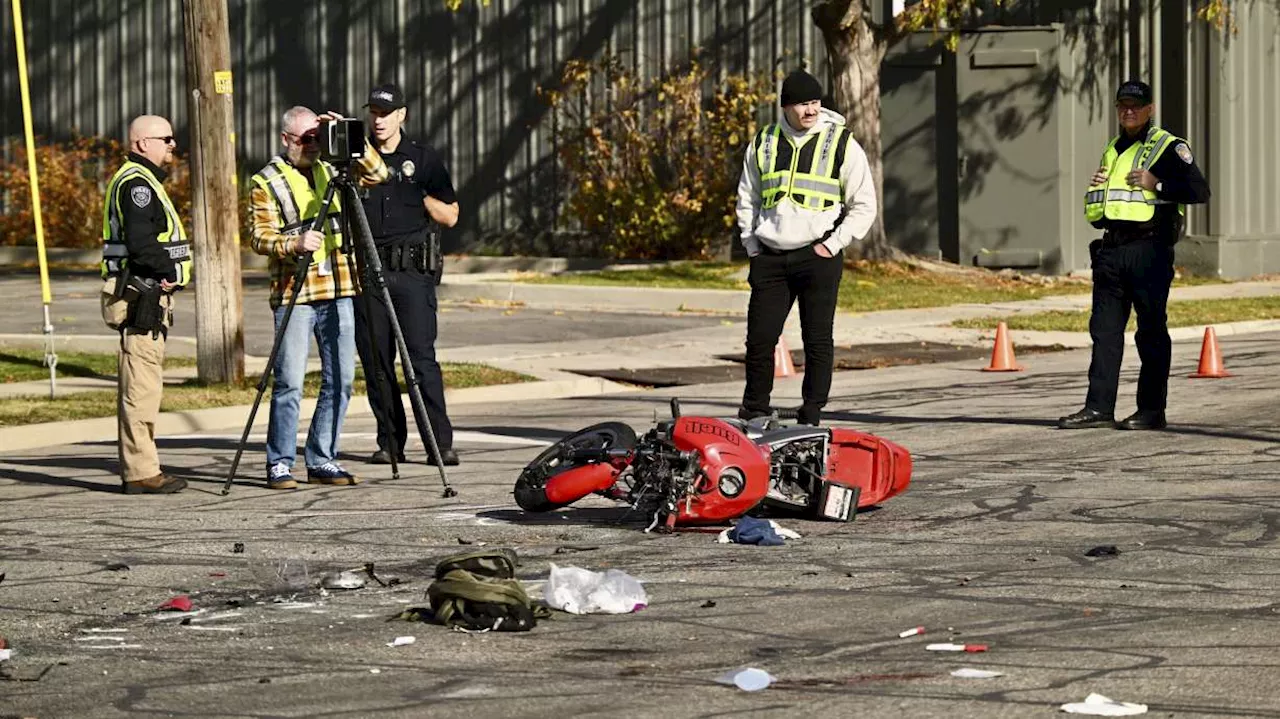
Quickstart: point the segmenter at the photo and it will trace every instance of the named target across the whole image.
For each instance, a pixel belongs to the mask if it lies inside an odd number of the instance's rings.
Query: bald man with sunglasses
[[[187,481],[162,472],[153,435],[162,397],[165,342],[172,321],[173,293],[191,281],[191,248],[180,217],[163,184],[177,147],[170,122],[162,117],[146,115],[135,118],[129,126],[129,154],[108,185],[104,206],[102,275],[104,282],[101,300],[104,323],[121,334],[118,362],[118,448],[123,491],[128,494],[164,494],[182,490]]]

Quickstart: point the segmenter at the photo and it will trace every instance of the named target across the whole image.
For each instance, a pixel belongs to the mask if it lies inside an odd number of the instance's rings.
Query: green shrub
[[[558,90],[539,90],[552,109],[553,129],[568,196],[561,215],[595,239],[599,254],[616,258],[647,259],[706,259],[736,235],[735,203],[743,152],[757,130],[756,113],[772,99],[773,77],[732,75],[717,84],[714,71],[696,62],[653,79],[640,79],[614,56],[593,62],[570,62],[564,69]]]

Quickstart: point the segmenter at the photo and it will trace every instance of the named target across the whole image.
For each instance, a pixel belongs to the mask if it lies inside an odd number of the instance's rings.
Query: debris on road
[[[392,642],[387,643],[386,646],[391,647],[397,647],[412,644],[416,642],[416,637],[412,636],[400,636],[395,638]]]
[[[791,530],[784,528],[776,522],[748,516],[744,516],[738,520],[735,526],[721,532],[718,538],[719,543],[734,543],[767,546],[782,546],[785,539],[800,539],[801,535]]]
[[[735,686],[744,691],[759,691],[765,689],[777,679],[765,671],[757,668],[744,668],[728,672],[715,679],[717,683],[731,686]]]
[[[717,603],[713,600],[707,600],[699,607],[704,608],[713,608],[717,606]]]
[[[245,544],[242,542],[235,542],[233,545],[233,553],[237,554],[241,554],[245,552]]]
[[[554,550],[554,554],[558,555],[572,553],[592,551],[598,550],[599,546],[582,546],[564,545],[558,547]]]
[[[132,569],[128,564],[121,562],[113,562],[105,565],[104,570],[109,571],[128,571]]]
[[[159,611],[171,611],[188,612],[192,611],[193,604],[189,596],[184,594],[173,597],[162,604],[156,609]]]
[[[1116,556],[1120,554],[1120,550],[1115,545],[1100,545],[1089,549],[1085,554],[1090,557],[1109,556]]]
[[[1149,709],[1146,705],[1113,700],[1100,694],[1092,693],[1082,702],[1064,704],[1060,706],[1060,710],[1069,713],[1103,716],[1132,716],[1146,713]]]
[[[613,568],[601,573],[571,566],[559,567],[552,562],[548,579],[544,591],[544,596],[551,607],[574,614],[602,613],[619,614],[631,613],[645,608],[648,604],[647,593],[638,580],[622,571]]]
[[[321,581],[321,587],[325,589],[334,589],[351,590],[363,588],[366,583],[364,578],[352,571],[343,571],[325,575]]]
[[[548,607],[532,602],[522,582],[514,577],[517,558],[515,551],[507,548],[469,552],[444,558],[436,564],[435,580],[427,589],[428,609],[409,609],[398,616],[402,619],[435,622],[459,631],[474,632],[502,631],[528,631],[536,627],[538,619],[552,617]]]
[[[926,629],[922,626],[919,626],[903,631],[898,634],[899,638],[906,638],[924,633]]]
[[[984,644],[967,644],[945,643],[928,644],[925,650],[932,651],[949,651],[974,653],[987,651],[988,646]]]
[[[388,587],[400,584],[404,581],[397,577],[388,577],[385,581],[375,573],[375,564],[372,562],[366,562],[363,566],[364,571],[368,577],[383,587]]]
[[[969,668],[961,668],[951,672],[951,677],[974,679],[982,679],[995,678],[1005,675],[1001,672]]]

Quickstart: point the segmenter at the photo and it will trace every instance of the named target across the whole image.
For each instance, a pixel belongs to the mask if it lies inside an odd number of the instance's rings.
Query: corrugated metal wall
[[[401,83],[410,96],[409,130],[443,151],[461,193],[466,226],[449,244],[545,223],[556,180],[548,171],[553,149],[543,123],[545,108],[533,92],[538,85],[552,83],[563,61],[620,52],[648,73],[688,57],[695,44],[708,50],[723,72],[769,70],[781,59],[789,69],[802,57],[820,78],[827,72],[824,48],[809,16],[810,0],[491,0],[487,8],[469,0],[461,13],[448,13],[442,0],[322,0],[288,3],[277,0],[229,0],[240,172],[252,172],[276,151],[279,116],[294,103],[358,114],[371,85],[390,79]],[[36,133],[55,137],[78,133],[122,137],[129,117],[146,111],[169,116],[185,141],[185,67],[181,0],[30,0],[24,3],[26,38]],[[4,46],[2,84],[5,100],[0,129],[5,138],[21,137],[22,125],[10,5],[6,0],[0,22]]]

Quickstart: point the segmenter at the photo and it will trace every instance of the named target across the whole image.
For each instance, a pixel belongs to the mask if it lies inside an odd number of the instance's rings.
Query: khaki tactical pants
[[[162,474],[155,442],[155,423],[159,414],[163,387],[163,365],[166,335],[159,333],[154,338],[150,332],[140,332],[127,328],[122,332],[118,361],[118,453],[122,481],[129,482],[145,480]],[[120,329],[127,315],[127,302],[113,296],[115,279],[107,279],[101,299],[104,322],[112,329]],[[163,298],[167,327],[172,323],[172,296],[166,294]]]

